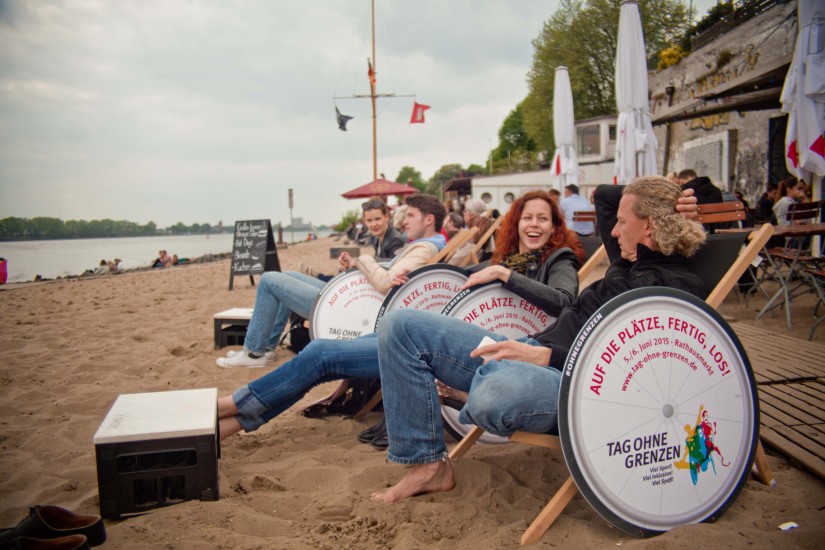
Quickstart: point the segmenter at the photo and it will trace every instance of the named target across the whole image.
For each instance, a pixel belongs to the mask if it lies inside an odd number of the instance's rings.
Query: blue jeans
[[[392,312],[382,319],[378,327],[378,354],[389,443],[389,460],[402,464],[423,464],[444,460],[447,454],[439,400],[435,383],[437,379],[456,389],[469,392],[468,402],[461,410],[459,419],[462,423],[475,424],[496,435],[507,436],[518,430],[540,433],[553,432],[557,426],[558,396],[561,373],[556,369],[510,360],[484,362],[481,358],[471,358],[469,354],[486,335],[499,342],[507,339],[460,320],[428,312],[403,309]],[[541,345],[530,337],[519,340],[531,345]]]
[[[257,353],[263,353],[268,349],[275,349],[286,326],[291,310],[305,318],[309,317],[314,300],[325,283],[313,277],[298,272],[266,272],[261,276],[256,293],[256,299],[253,314],[248,327],[243,347]]]
[[[344,378],[360,378],[379,379],[377,340],[375,332],[353,340],[333,340],[321,339],[313,341],[295,357],[281,366],[233,393],[233,400],[240,413],[236,417],[246,432],[257,430],[261,426],[287,409],[302,398],[311,388],[321,383]]]

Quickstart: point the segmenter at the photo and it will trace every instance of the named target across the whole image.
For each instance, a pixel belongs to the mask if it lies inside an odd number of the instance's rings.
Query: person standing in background
[[[561,200],[560,207],[564,212],[566,220],[566,224],[581,237],[592,236],[595,230],[593,222],[573,222],[574,212],[593,211],[594,207],[590,202],[579,194],[579,187],[574,184],[565,185],[564,194],[565,198]]]

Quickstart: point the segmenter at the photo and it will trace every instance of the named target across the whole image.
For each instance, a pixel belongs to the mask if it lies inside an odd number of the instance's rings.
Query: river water
[[[0,242],[0,256],[7,261],[8,283],[31,281],[37,275],[47,278],[82,274],[85,270],[97,267],[102,259],[111,260],[118,258],[122,259],[121,268],[128,269],[148,266],[157,258],[159,249],[166,249],[170,255],[176,254],[181,258],[194,258],[208,254],[228,253],[232,251],[233,234],[221,234],[217,235],[166,236],[32,241]],[[306,238],[306,232],[295,231],[295,239]],[[318,231],[318,238],[329,236],[330,231]],[[289,231],[284,233],[284,241],[291,242],[291,235]]]

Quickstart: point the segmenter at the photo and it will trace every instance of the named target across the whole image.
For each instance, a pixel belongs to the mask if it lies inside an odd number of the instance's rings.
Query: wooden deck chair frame
[[[466,267],[470,265],[474,265],[479,263],[479,253],[486,243],[493,235],[503,221],[503,215],[493,221],[489,228],[482,235],[474,245],[470,252],[458,265],[458,267]]]
[[[578,275],[579,285],[581,286],[586,278],[588,277],[603,260],[607,259],[607,253],[604,245],[600,245],[596,250],[586,261],[578,271]]]
[[[478,233],[478,227],[474,227],[472,228],[460,230],[457,234],[452,237],[443,249],[429,260],[426,265],[432,265],[438,263],[447,262],[456,252],[464,244]]]
[[[769,224],[765,224],[758,230],[750,234],[750,242],[740,253],[724,274],[718,280],[705,302],[716,310],[736,284],[739,278],[773,234],[775,229]],[[520,541],[522,545],[533,544],[546,532],[578,491],[572,476],[568,476],[561,486],[523,534]],[[558,436],[517,431],[510,437],[511,441],[552,449],[561,449],[561,444]],[[774,485],[773,475],[767,462],[761,442],[757,442],[755,465],[758,478],[765,484]],[[450,459],[455,460],[463,456],[485,431],[476,426],[453,448],[449,455]]]

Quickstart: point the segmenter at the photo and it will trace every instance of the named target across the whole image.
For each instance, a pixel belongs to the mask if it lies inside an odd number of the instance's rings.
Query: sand
[[[260,369],[218,369],[213,361],[228,350],[213,350],[212,314],[231,307],[252,307],[255,289],[244,278],[236,279],[234,291],[228,291],[228,260],[215,263],[101,277],[6,286],[0,292],[2,317],[0,387],[0,526],[13,526],[33,504],[57,504],[85,513],[98,512],[97,480],[92,438],[108,408],[119,394],[216,386],[222,396],[263,373]],[[513,444],[498,446],[477,445],[455,465],[458,485],[452,492],[415,498],[391,506],[371,502],[368,494],[398,480],[405,469],[385,462],[384,454],[357,442],[355,435],[380,417],[375,412],[359,422],[335,417],[319,420],[303,418],[293,411],[332,390],[334,382],[315,389],[294,408],[255,433],[235,436],[223,443],[219,502],[190,501],[107,524],[110,548],[289,548],[515,548],[521,533],[567,474],[560,453]],[[767,449],[779,485],[771,488],[750,480],[739,498],[718,522],[678,528],[650,540],[635,539],[610,526],[580,497],[576,497],[536,546],[664,548],[743,547],[821,548],[825,539],[825,483],[794,466],[786,457]],[[339,244],[325,239],[278,250],[283,270],[296,269],[299,261],[332,271],[328,248]],[[740,322],[751,322],[758,300],[748,308],[730,296],[724,312]],[[788,332],[780,315],[761,322],[773,330]],[[796,336],[806,337],[810,318],[799,313]],[[787,533],[777,527],[788,520],[800,525]],[[281,351],[278,363],[290,359],[292,352]],[[825,326],[818,331],[817,341],[825,339]]]

